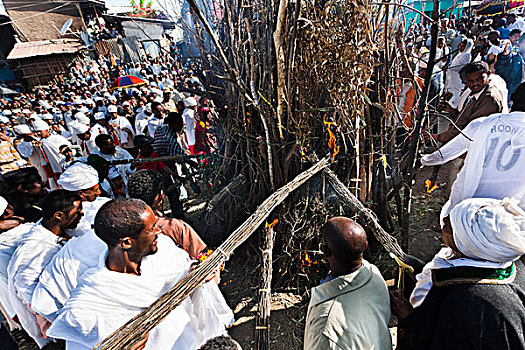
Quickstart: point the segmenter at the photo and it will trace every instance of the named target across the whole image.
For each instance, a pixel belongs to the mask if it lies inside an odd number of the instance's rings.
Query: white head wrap
[[[525,252],[525,212],[517,206],[516,201],[506,198],[502,200],[478,198],[471,198],[463,201],[454,207],[450,213],[450,217],[453,233],[454,241],[459,251],[468,257],[495,262],[509,262],[519,259]]]
[[[101,120],[105,118],[104,112],[98,112],[94,114],[94,119],[97,120]]]
[[[9,119],[8,118],[4,116],[0,116],[0,123],[8,124],[9,123]]]
[[[197,106],[197,102],[196,102],[195,98],[191,97],[187,97],[189,98],[184,99],[184,103],[186,107],[193,107]]]
[[[70,126],[74,134],[82,134],[90,130],[89,126],[79,122],[72,122],[71,121]]]
[[[8,205],[8,203],[5,198],[0,196],[0,215],[3,215]]]
[[[27,124],[18,124],[20,125],[15,125],[14,128],[15,133],[19,134],[20,135],[29,134],[33,133],[32,132]]]
[[[66,190],[71,191],[77,191],[89,189],[99,183],[98,173],[94,168],[86,164],[82,163],[75,163],[66,169],[60,176],[57,182],[60,187]]]
[[[113,105],[109,105],[107,109],[108,113],[113,113],[118,111],[117,107]]]
[[[12,114],[11,110],[6,110],[8,109],[2,111],[3,115],[8,117],[12,115]]]
[[[45,120],[51,120],[53,119],[53,115],[49,113],[46,113],[42,115],[41,118]]]
[[[44,121],[40,119],[38,119],[34,121],[32,125],[34,130],[38,132],[39,131],[49,130],[50,128],[48,124]]]

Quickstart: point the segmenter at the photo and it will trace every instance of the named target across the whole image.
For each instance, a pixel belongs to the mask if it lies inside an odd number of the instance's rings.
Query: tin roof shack
[[[70,65],[78,58],[80,53],[85,47],[82,41],[75,39],[53,39],[49,40],[16,43],[13,49],[9,54],[7,60],[16,60],[23,75],[22,78],[26,80],[29,87],[59,83],[64,82],[67,77]]]

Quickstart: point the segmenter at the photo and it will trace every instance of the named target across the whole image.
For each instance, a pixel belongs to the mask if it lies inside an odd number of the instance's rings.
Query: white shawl
[[[188,273],[191,262],[187,253],[175,245],[169,237],[161,235],[158,238],[158,249],[157,253],[142,259],[140,276],[110,271],[105,266],[107,251],[102,254],[97,267],[86,271],[76,288],[47,333],[51,337],[67,340],[67,350],[90,349],[130,319],[150,305]],[[168,317],[152,330],[146,345],[146,350],[161,349],[177,349],[186,350],[198,348],[205,340],[224,333],[225,327],[232,321],[233,315],[216,286],[207,284],[171,312]],[[196,314],[204,318],[197,320]]]
[[[40,332],[35,315],[31,312],[28,306],[31,303],[33,292],[38,282],[39,276],[47,265],[62,246],[60,237],[58,237],[41,225],[35,225],[30,231],[24,234],[8,265],[8,293],[11,304],[23,327],[27,332],[37,343],[42,348],[49,340],[41,337]]]

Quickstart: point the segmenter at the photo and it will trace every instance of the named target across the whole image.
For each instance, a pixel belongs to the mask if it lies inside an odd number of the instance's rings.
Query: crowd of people
[[[43,87],[0,101],[0,309],[9,330],[0,329],[0,349],[18,349],[10,334],[21,339],[30,337],[41,349],[51,342],[63,341],[68,349],[91,349],[134,316],[144,310],[192,270],[197,256],[209,247],[184,220],[183,201],[188,192],[200,193],[193,174],[201,159],[217,151],[215,110],[193,68],[183,66],[178,57],[168,53],[126,66],[111,57],[86,58],[72,66],[66,84]],[[436,166],[448,163],[449,197],[440,214],[443,247],[427,265],[413,266],[418,280],[409,300],[390,292],[378,269],[362,257],[368,246],[365,230],[350,218],[333,217],[321,227],[322,251],[332,271],[312,290],[305,324],[304,349],[392,349],[389,325],[393,315],[398,319],[398,349],[525,349],[525,268],[521,259],[525,251],[525,182],[521,176],[522,148],[525,144],[525,91],[523,59],[525,52],[525,20],[513,14],[499,18],[441,19],[427,110],[435,122],[423,132],[425,143],[440,149],[421,158],[422,166]],[[227,334],[226,327],[233,323],[233,314],[217,286],[219,271],[139,341],[128,349],[241,349]],[[431,40],[428,26],[424,23],[411,26],[397,58],[404,62],[394,93],[390,94],[391,125],[411,133],[427,69]],[[131,75],[144,80],[136,85],[110,88],[114,79]]]
[[[73,65],[65,84],[42,87],[9,98],[0,98],[0,170],[2,174],[0,189],[0,309],[11,334],[20,342],[34,341],[41,349],[50,342],[65,341],[67,349],[90,349],[152,303],[192,270],[197,256],[209,248],[185,221],[182,203],[190,192],[200,193],[195,176],[200,160],[217,150],[214,126],[216,113],[192,67],[183,68],[180,58],[168,52],[154,58],[148,55],[142,63],[122,65],[112,56],[93,58],[87,56]],[[131,349],[185,349],[210,348],[209,341],[236,344],[226,333],[226,327],[232,323],[233,315],[218,288],[219,271],[214,276]],[[113,79],[133,75],[143,80],[136,84],[111,89]],[[19,348],[3,326],[0,337],[0,349]]]

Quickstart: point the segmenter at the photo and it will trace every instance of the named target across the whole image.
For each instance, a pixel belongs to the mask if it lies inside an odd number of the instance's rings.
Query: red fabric
[[[138,170],[145,170],[143,169],[150,170],[160,172],[167,167],[163,162],[159,161],[150,161],[152,162],[148,162],[142,163],[137,166]],[[150,156],[146,157],[143,156],[139,150],[139,153],[136,159],[155,158],[159,156],[156,152],[152,152]]]

